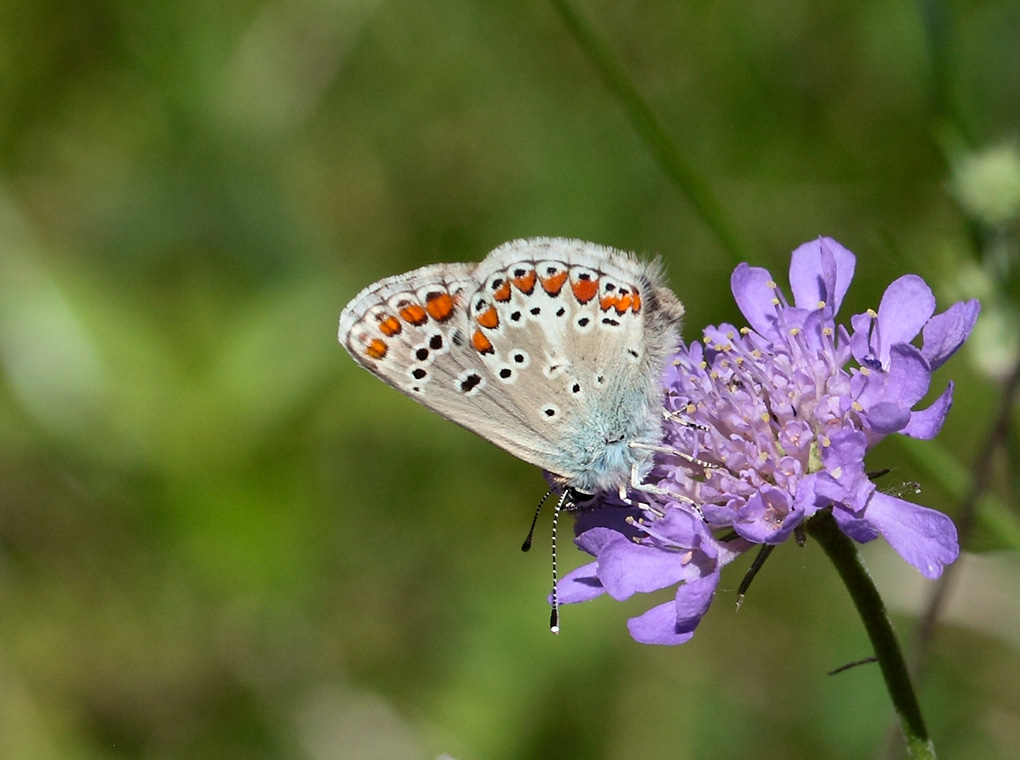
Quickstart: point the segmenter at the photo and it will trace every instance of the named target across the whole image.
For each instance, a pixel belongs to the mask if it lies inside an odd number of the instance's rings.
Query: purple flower
[[[878,491],[865,471],[865,453],[890,432],[928,440],[938,434],[952,403],[953,383],[927,408],[914,410],[929,389],[933,370],[946,361],[967,339],[981,309],[977,301],[960,302],[936,316],[934,295],[921,278],[908,274],[889,285],[877,310],[851,316],[852,333],[834,320],[854,274],[855,256],[834,240],[822,238],[794,250],[790,267],[791,305],[766,270],[741,263],[730,278],[733,295],[750,327],[706,327],[703,340],[682,347],[665,373],[665,445],[684,455],[660,455],[647,482],[671,498],[633,491],[629,507],[609,497],[601,507],[578,514],[576,544],[597,559],[566,576],[559,590],[561,602],[582,602],[605,593],[620,601],[636,593],[677,586],[675,598],[629,621],[631,636],[643,643],[676,644],[687,641],[711,602],[723,566],[755,544],[779,544],[820,510],[829,509],[843,533],[862,543],[881,536],[926,578],[936,578],[959,554],[955,525],[946,515]],[[920,333],[922,347],[911,344]]]

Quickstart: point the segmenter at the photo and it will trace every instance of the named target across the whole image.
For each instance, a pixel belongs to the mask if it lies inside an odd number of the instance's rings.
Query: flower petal
[[[863,408],[874,429],[879,432],[895,432],[906,424],[911,408],[928,392],[931,376],[930,367],[917,348],[909,344],[901,343],[893,346],[887,354],[886,371],[872,370],[865,378],[856,400]],[[890,427],[895,416],[890,412],[894,408],[899,409],[898,415],[907,417],[898,426]],[[854,385],[859,386],[860,382],[856,377]]]
[[[925,578],[933,579],[940,576],[944,565],[952,563],[959,555],[957,531],[951,519],[943,513],[876,491],[869,502],[864,517],[908,563],[916,567]]]
[[[677,632],[676,604],[674,600],[652,608],[641,615],[628,620],[627,626],[632,638],[639,643],[663,645],[676,645],[684,643],[693,637],[693,631]]]
[[[930,384],[931,370],[929,363],[923,357],[919,349],[907,343],[901,343],[892,346],[889,353],[888,374],[886,400],[894,400],[908,407],[913,407],[927,392]]]
[[[598,556],[605,545],[613,541],[620,539],[622,531],[615,530],[607,527],[597,527],[586,530],[575,538],[575,544],[584,551],[593,556]]]
[[[901,434],[923,440],[933,439],[941,429],[944,422],[952,405],[953,399],[954,384],[950,381],[945,391],[926,409],[913,412],[907,425],[899,431]]]
[[[700,577],[685,583],[678,589],[675,602],[678,631],[693,631],[710,606],[720,578],[720,572],[716,570]]]
[[[654,591],[680,582],[684,577],[684,566],[693,553],[664,551],[660,548],[643,545],[621,538],[605,545],[599,554],[598,577],[610,595],[618,601],[626,599],[636,593]]]
[[[911,418],[911,412],[909,408],[896,403],[883,401],[872,405],[865,414],[868,428],[877,433],[884,435],[900,431],[908,424]]]
[[[877,538],[879,534],[875,527],[865,519],[856,516],[852,513],[836,505],[832,513],[841,531],[852,539],[860,543],[867,543]]]
[[[641,615],[628,621],[628,628],[633,638],[641,643],[672,645],[684,643],[692,637],[694,630],[710,606],[720,577],[719,571],[715,571],[683,584],[678,590],[674,601],[663,604],[653,608]]]
[[[738,306],[752,328],[764,335],[771,330],[776,318],[776,298],[774,282],[769,272],[762,268],[754,267],[742,262],[736,268],[731,276],[731,290]]]
[[[916,275],[904,275],[889,285],[882,297],[878,311],[878,327],[881,344],[879,355],[884,366],[887,362],[889,348],[898,343],[908,343],[921,332],[922,327],[928,322],[935,310],[935,299],[931,290],[922,278]]]
[[[739,518],[733,525],[733,529],[743,538],[756,543],[778,544],[785,540],[803,517],[803,512],[799,505],[791,504],[791,494],[781,489],[765,486],[757,491],[747,499],[745,506],[741,508]]]
[[[558,601],[562,604],[579,603],[593,599],[605,593],[605,589],[597,577],[598,562],[592,562],[575,569],[559,580],[557,588]]]
[[[922,353],[929,362],[933,370],[948,360],[970,335],[980,311],[980,303],[976,300],[955,303],[946,311],[931,318],[923,329],[923,342]]]
[[[812,310],[817,309],[820,301],[830,307],[832,315],[837,312],[853,277],[856,258],[851,252],[831,238],[822,237],[798,247],[792,254],[789,277],[796,307]]]

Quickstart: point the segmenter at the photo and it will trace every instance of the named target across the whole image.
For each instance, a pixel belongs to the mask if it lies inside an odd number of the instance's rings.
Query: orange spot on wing
[[[491,343],[481,330],[476,330],[473,335],[471,341],[474,348],[480,353],[492,353],[494,350]]]
[[[537,279],[537,275],[534,269],[527,271],[524,275],[518,277],[514,277],[512,281],[515,286],[525,294],[530,294],[533,290]]]
[[[633,295],[631,309],[634,314],[639,313],[641,308],[641,298],[639,293],[635,292]]]
[[[380,331],[389,338],[400,333],[402,328],[400,323],[396,317],[388,314],[381,314],[378,317]]]
[[[490,306],[487,310],[476,317],[477,323],[483,327],[490,329],[493,329],[499,326],[499,317],[495,307]]]
[[[544,290],[550,295],[558,295],[562,288],[568,276],[568,272],[564,270],[545,278],[541,278],[541,283]]]
[[[401,318],[406,322],[412,325],[418,326],[426,322],[428,317],[424,308],[420,305],[416,303],[409,303],[400,309],[399,313]]]
[[[619,303],[619,298],[616,296],[605,296],[600,299],[599,306],[602,311],[607,311],[609,310]]]
[[[440,322],[447,320],[453,315],[455,303],[449,293],[439,291],[435,291],[427,294],[426,299],[426,310],[433,319]]]
[[[632,297],[629,293],[625,293],[618,298],[615,306],[617,313],[621,315],[631,308],[632,301]]]
[[[592,300],[598,293],[598,279],[579,279],[571,282],[571,289],[574,295],[580,303],[585,304]]]
[[[370,340],[365,348],[365,355],[373,359],[380,360],[384,358],[387,352],[388,348],[385,342],[380,339],[376,338],[371,340]]]
[[[502,284],[494,291],[493,296],[496,301],[501,302],[506,302],[510,300],[511,296],[511,286],[509,280],[504,280]]]

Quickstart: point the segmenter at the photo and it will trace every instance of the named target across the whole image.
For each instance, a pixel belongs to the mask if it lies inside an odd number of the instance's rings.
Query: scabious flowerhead
[[[601,507],[578,513],[576,544],[597,559],[567,575],[560,587],[561,602],[580,602],[605,593],[620,601],[636,593],[678,586],[675,598],[629,621],[631,636],[643,643],[676,644],[687,641],[712,600],[722,567],[755,544],[780,544],[819,510],[830,509],[840,529],[862,543],[881,536],[925,577],[936,578],[959,554],[956,529],[948,516],[877,490],[864,469],[865,452],[891,432],[927,440],[938,434],[952,403],[953,383],[926,409],[913,409],[929,390],[932,372],[961,346],[974,326],[980,307],[977,301],[959,302],[936,316],[933,293],[919,276],[905,275],[889,285],[877,309],[850,317],[851,332],[834,320],[854,274],[855,256],[834,240],[822,238],[794,250],[790,266],[791,304],[766,270],[741,263],[730,278],[734,297],[749,326],[740,329],[728,324],[705,328],[702,341],[681,347],[665,375],[665,445],[683,455],[662,455],[646,482],[671,497],[650,497],[637,490],[628,506],[608,498]],[[921,348],[911,343],[920,333]]]

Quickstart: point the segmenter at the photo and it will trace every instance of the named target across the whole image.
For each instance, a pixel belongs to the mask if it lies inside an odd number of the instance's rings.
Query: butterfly
[[[683,305],[665,284],[660,263],[642,261],[632,254],[587,242],[554,237],[514,240],[497,247],[479,263],[434,264],[383,279],[365,288],[341,311],[338,339],[359,364],[399,391],[520,458],[543,469],[561,494],[590,495],[616,490],[622,498],[629,487],[655,492],[643,483],[660,443],[663,405],[662,376],[668,357],[677,348]]]

